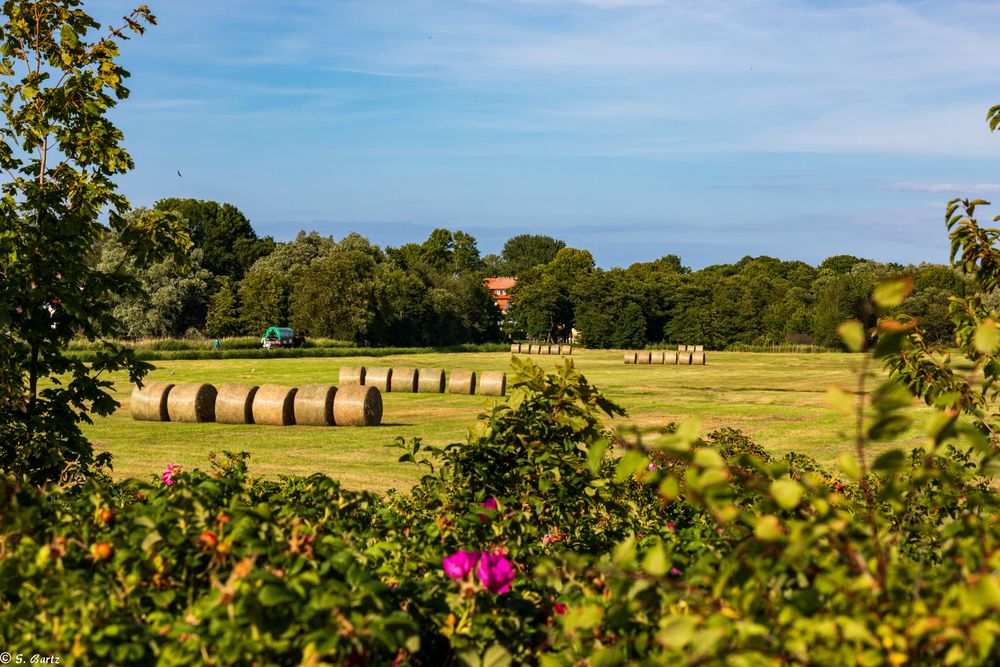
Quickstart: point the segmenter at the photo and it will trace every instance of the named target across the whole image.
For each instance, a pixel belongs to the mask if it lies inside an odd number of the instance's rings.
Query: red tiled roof
[[[510,277],[495,277],[491,278],[485,278],[485,284],[488,289],[494,290],[503,289],[511,289],[516,283],[516,278]]]

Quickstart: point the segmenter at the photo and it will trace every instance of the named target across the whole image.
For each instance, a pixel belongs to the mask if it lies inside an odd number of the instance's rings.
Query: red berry
[[[91,546],[91,552],[96,560],[106,560],[110,558],[113,552],[113,546],[107,542],[98,542]]]

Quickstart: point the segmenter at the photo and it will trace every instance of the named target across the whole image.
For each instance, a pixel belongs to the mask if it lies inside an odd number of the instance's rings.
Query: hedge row
[[[280,348],[266,349],[260,347],[249,349],[229,349],[224,344],[221,350],[207,349],[187,349],[175,350],[135,349],[136,358],[145,361],[180,360],[228,359],[310,358],[315,357],[382,357],[396,355],[440,353],[485,352],[500,352],[508,350],[508,346],[504,344],[467,344],[440,348],[426,347],[417,348],[409,347],[381,347],[377,348],[361,347]],[[77,349],[68,352],[65,356],[91,362],[96,357],[96,351],[87,349]]]

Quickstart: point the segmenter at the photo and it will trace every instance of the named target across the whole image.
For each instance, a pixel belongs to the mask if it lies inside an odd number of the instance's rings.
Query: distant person
[[[213,348],[218,352],[221,348],[221,341],[218,339],[216,339],[213,344]]]

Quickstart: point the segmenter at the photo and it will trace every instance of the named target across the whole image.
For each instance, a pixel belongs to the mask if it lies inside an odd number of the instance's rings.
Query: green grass
[[[438,347],[360,347],[348,342],[319,338],[309,341],[301,348],[288,347],[271,349],[263,348],[259,339],[245,338],[222,338],[221,349],[214,349],[210,340],[200,340],[169,338],[154,338],[120,342],[134,349],[136,358],[146,361],[244,359],[261,359],[319,357],[355,357],[359,356],[382,357],[402,354],[472,352],[499,352],[510,350],[507,343],[460,344]],[[102,345],[99,341],[74,340],[66,352],[67,356],[87,362],[94,362]]]
[[[612,422],[621,433],[648,432],[672,421],[698,419],[703,433],[726,426],[742,429],[776,455],[795,450],[827,463],[833,463],[840,453],[853,448],[853,418],[836,412],[826,404],[826,389],[832,385],[854,388],[862,356],[845,354],[788,354],[709,352],[707,367],[623,365],[620,351],[575,351],[572,358],[588,379],[628,410],[628,416]],[[157,475],[167,463],[206,467],[208,451],[245,450],[252,453],[251,472],[267,476],[321,472],[343,481],[347,487],[383,491],[389,488],[407,488],[420,472],[413,466],[396,462],[401,451],[391,446],[396,436],[417,437],[434,444],[463,441],[468,428],[493,400],[488,397],[385,393],[383,426],[371,428],[282,427],[138,422],[130,419],[128,379],[120,376],[117,397],[123,406],[113,415],[84,428],[98,449],[114,453],[116,477]],[[307,384],[336,382],[341,365],[441,367],[446,369],[509,370],[510,353],[487,353],[432,353],[374,357],[182,360],[158,362],[148,379],[178,382]],[[537,356],[535,361],[547,369],[561,360],[557,356]],[[902,441],[911,446],[923,442],[916,427]],[[927,409],[914,405],[914,414]]]

